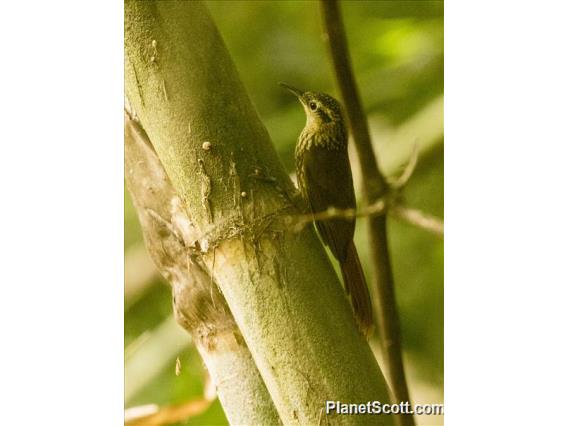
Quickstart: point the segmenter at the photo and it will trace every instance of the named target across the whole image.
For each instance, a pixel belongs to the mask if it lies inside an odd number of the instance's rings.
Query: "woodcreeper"
[[[348,135],[340,104],[337,100],[327,94],[300,90],[283,83],[279,83],[297,97],[303,107],[307,117],[306,124],[299,137],[295,151],[296,170],[298,185],[303,198],[313,213],[326,212],[330,207],[340,209],[355,209],[356,203],[352,174],[347,149]],[[328,246],[340,264],[345,288],[350,297],[356,320],[365,334],[370,333],[373,323],[372,306],[368,289],[357,251],[353,241],[355,226],[355,218],[335,218],[314,221],[324,244]]]

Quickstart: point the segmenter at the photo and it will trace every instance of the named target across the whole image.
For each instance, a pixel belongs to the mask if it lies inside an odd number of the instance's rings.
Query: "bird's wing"
[[[331,207],[342,209],[355,208],[356,204],[351,170],[347,153],[344,149],[332,150],[316,146],[312,146],[304,152],[305,157],[303,162],[305,185],[305,191],[308,199],[308,203],[313,213],[324,211]],[[343,262],[347,255],[347,249],[353,238],[355,226],[355,219],[332,219],[323,221],[316,221],[317,228],[325,244],[329,246],[336,258]]]

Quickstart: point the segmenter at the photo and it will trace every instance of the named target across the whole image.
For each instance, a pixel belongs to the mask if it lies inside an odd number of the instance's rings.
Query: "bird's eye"
[[[310,103],[309,101],[309,108],[313,111],[317,110],[317,104],[315,102],[311,101]]]

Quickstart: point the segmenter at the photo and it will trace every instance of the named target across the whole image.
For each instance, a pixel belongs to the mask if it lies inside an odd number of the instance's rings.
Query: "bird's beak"
[[[301,100],[302,96],[304,93],[305,92],[301,90],[282,82],[280,82],[279,85],[283,87],[292,93]]]

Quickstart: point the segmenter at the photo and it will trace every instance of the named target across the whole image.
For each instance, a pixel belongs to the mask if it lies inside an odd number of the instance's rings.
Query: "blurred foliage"
[[[272,138],[285,167],[292,173],[294,167],[293,152],[296,139],[304,125],[305,117],[296,100],[277,85],[281,80],[299,87],[338,95],[333,85],[333,74],[322,37],[318,3],[310,1],[209,1],[208,5],[239,71],[240,75]],[[419,112],[434,99],[443,95],[443,1],[350,1],[343,3],[343,12],[353,63],[363,102],[370,117],[395,128]],[[438,395],[443,395],[443,242],[425,231],[395,220],[389,220],[389,236],[403,332],[404,348],[409,360],[411,397],[418,399],[413,384],[426,385]],[[194,347],[179,353],[182,364],[181,376],[175,376],[175,357],[163,361],[167,367],[125,405],[130,406],[149,403],[167,404],[180,402],[202,395],[205,374],[201,361]],[[155,329],[171,315],[171,298],[169,288],[159,277],[155,279],[143,296],[132,304],[128,304],[125,313],[125,346],[153,344],[151,336],[140,343],[140,336]],[[421,155],[418,166],[405,191],[405,198],[410,206],[443,218],[443,137],[428,152]],[[136,214],[126,193],[125,200],[125,252],[142,242]],[[184,424],[197,425],[227,424],[220,405],[217,401],[203,415],[189,420]],[[371,273],[367,249],[365,221],[359,221],[356,239],[367,274]]]

